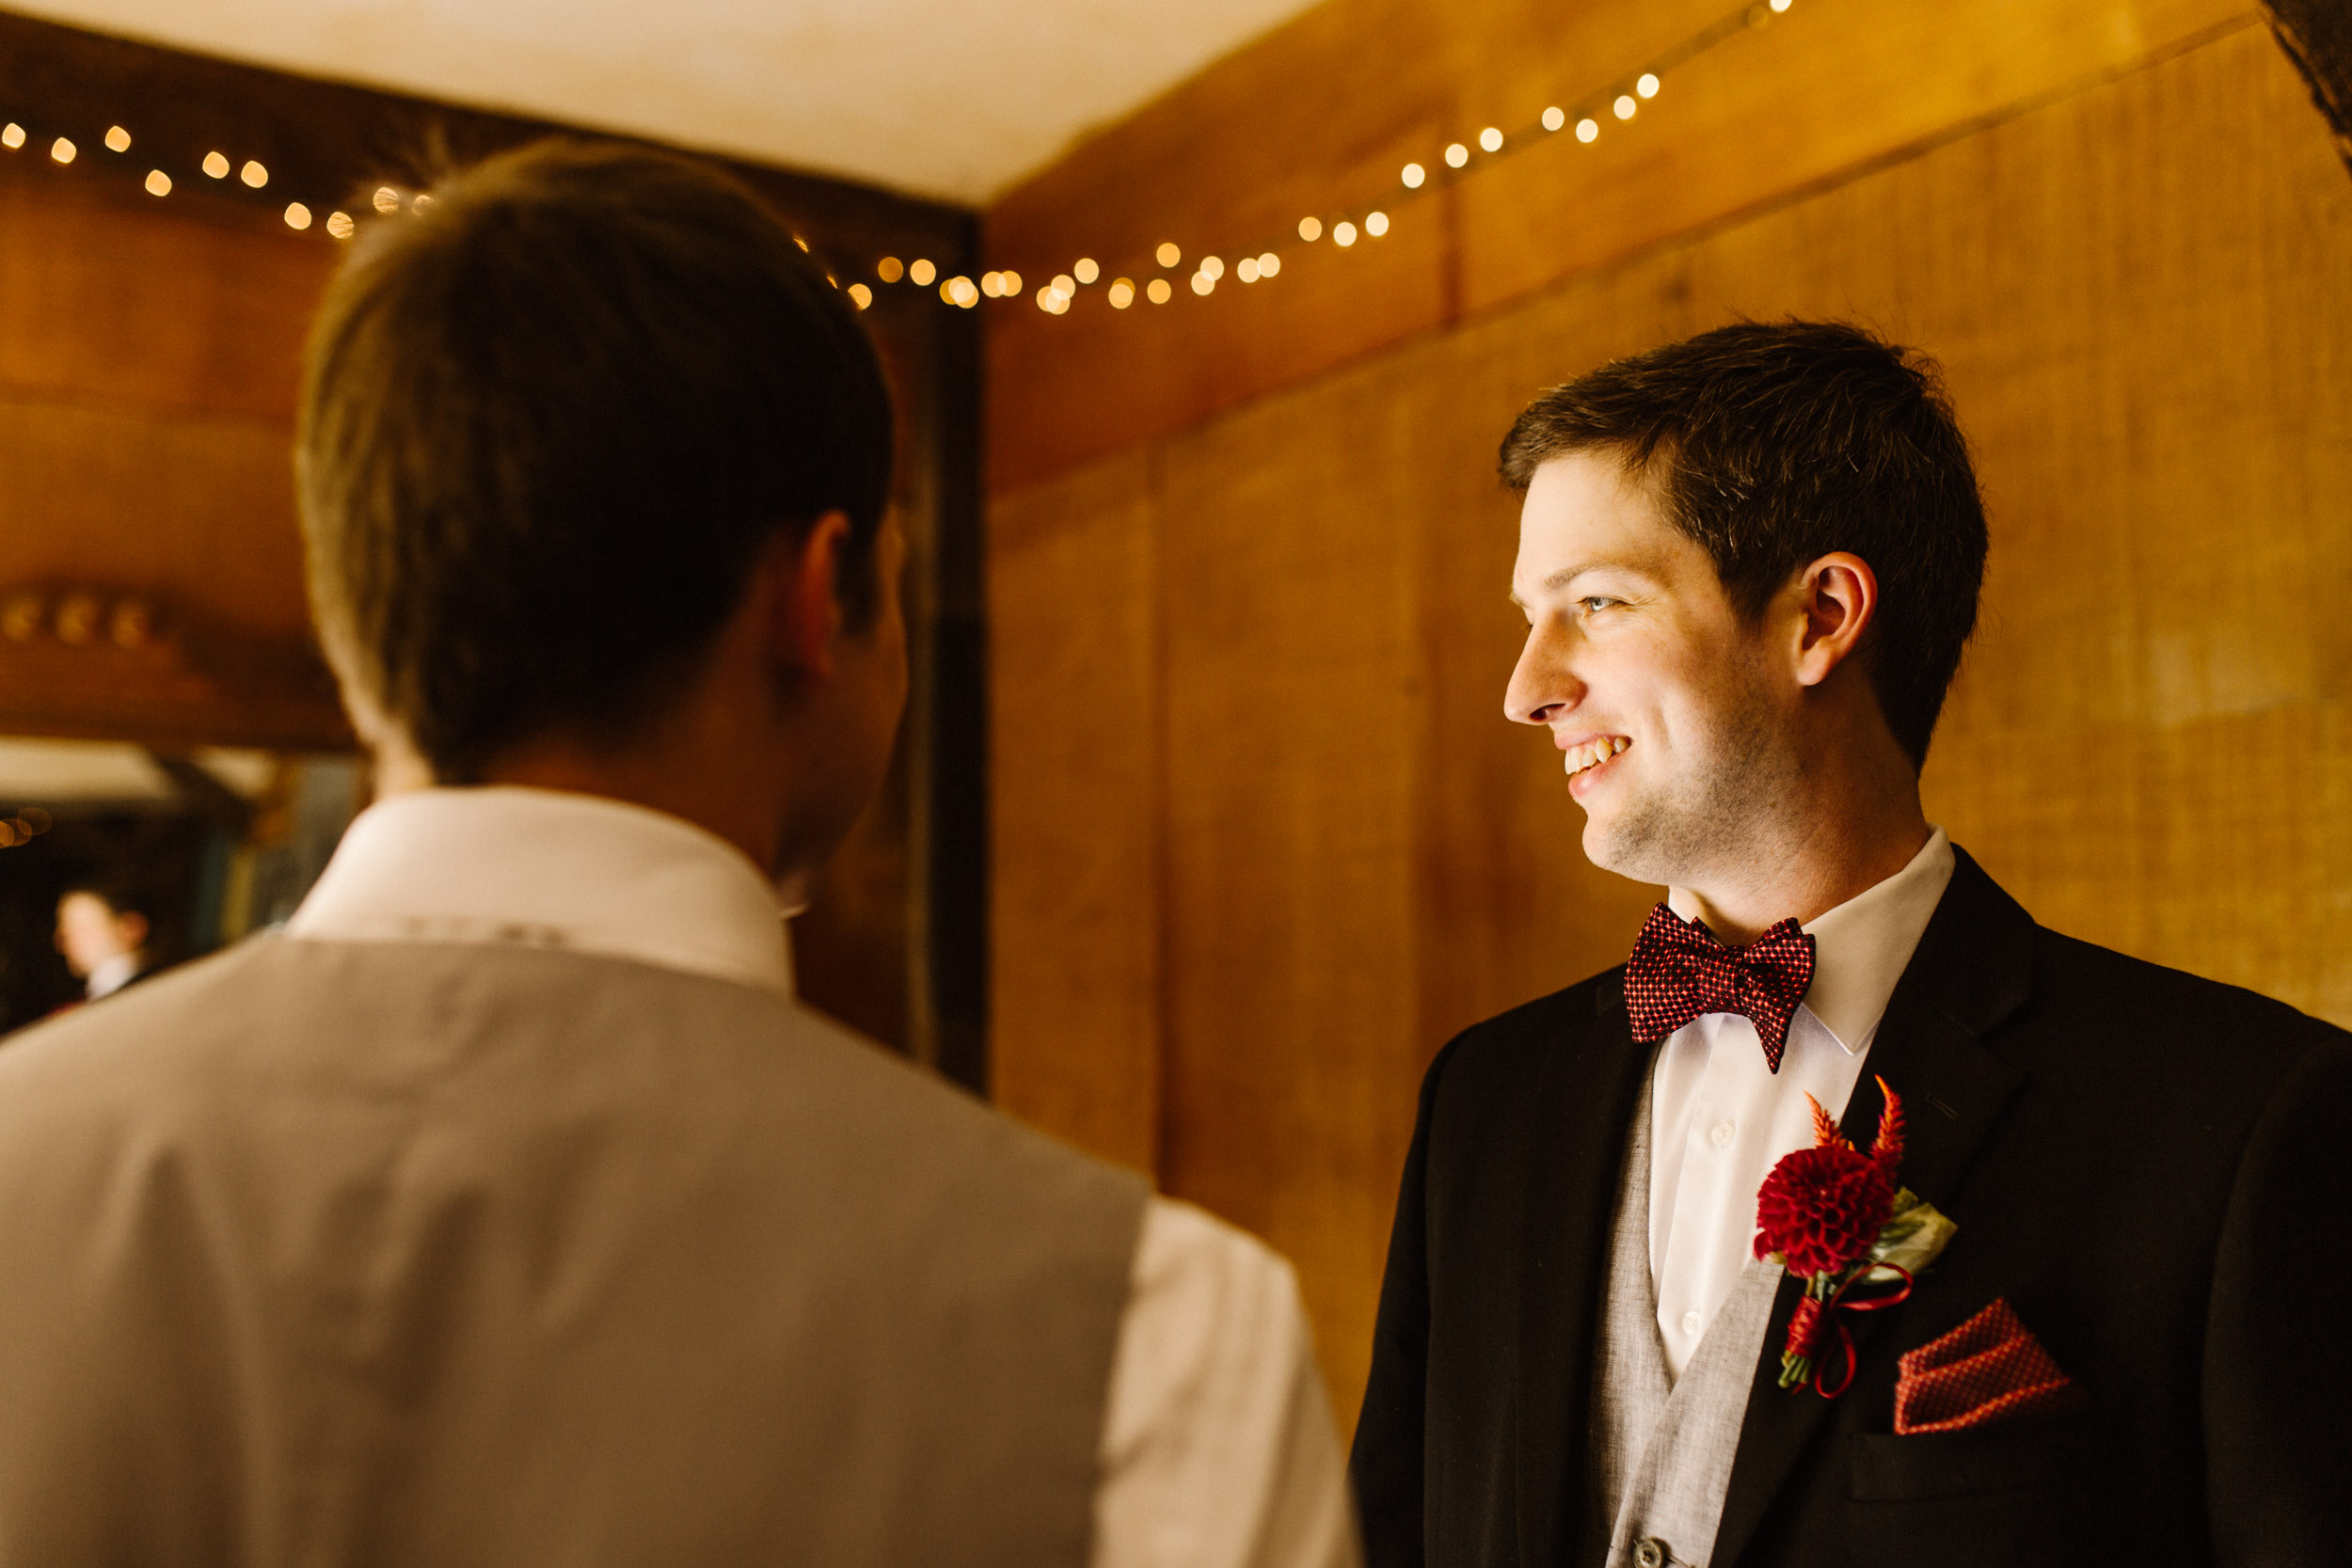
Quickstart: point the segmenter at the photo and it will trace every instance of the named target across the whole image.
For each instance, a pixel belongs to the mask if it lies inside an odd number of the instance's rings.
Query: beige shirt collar
[[[1945,830],[1933,826],[1928,842],[1901,871],[1806,923],[1803,928],[1815,938],[1815,974],[1803,1004],[1850,1054],[1861,1052],[1868,1041],[1954,871],[1954,853]],[[1668,905],[1688,922],[1699,919],[1697,899],[1685,889],[1669,889]]]
[[[787,995],[793,990],[789,948],[776,890],[742,852],[699,827],[659,812],[602,797],[508,786],[421,789],[386,797],[354,820],[321,879],[287,925],[288,936],[306,940],[492,942],[565,948],[708,975]]]

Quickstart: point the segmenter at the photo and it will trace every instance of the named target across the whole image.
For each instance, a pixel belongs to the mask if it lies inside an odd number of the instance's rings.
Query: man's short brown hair
[[[1518,419],[1501,448],[1504,482],[1524,490],[1541,463],[1584,450],[1611,452],[1653,487],[1670,522],[1705,549],[1736,609],[1753,620],[1804,565],[1832,551],[1849,551],[1868,562],[1878,579],[1882,603],[1863,648],[1874,692],[1895,738],[1919,766],[1976,618],[1989,538],[1973,466],[1931,360],[1847,325],[1794,322],[1735,325],[1609,364],[1537,398]]]
[[[738,182],[707,165],[647,150],[551,140],[495,157],[438,185],[416,210],[370,225],[326,293],[309,348],[296,461],[313,606],[338,674],[406,736],[443,782],[471,783],[502,750],[552,731],[609,743],[634,734],[740,600],[754,553],[780,529],[800,530],[837,509],[852,525],[837,590],[853,627],[870,611],[875,594],[873,544],[889,494],[893,418],[880,362],[851,306],[783,222]]]

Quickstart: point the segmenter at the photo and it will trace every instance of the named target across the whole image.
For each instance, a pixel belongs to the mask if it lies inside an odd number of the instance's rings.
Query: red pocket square
[[[1895,1401],[1895,1432],[1899,1434],[1929,1433],[1960,1430],[2030,1414],[2052,1413],[2080,1407],[2088,1397],[2058,1367],[2003,1298],[1999,1298],[1957,1329],[1899,1357]]]

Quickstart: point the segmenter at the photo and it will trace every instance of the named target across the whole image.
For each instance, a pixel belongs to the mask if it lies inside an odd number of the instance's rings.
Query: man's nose
[[[1539,628],[1530,634],[1505,691],[1505,717],[1515,722],[1548,726],[1581,701],[1586,689],[1571,670],[1558,641]]]

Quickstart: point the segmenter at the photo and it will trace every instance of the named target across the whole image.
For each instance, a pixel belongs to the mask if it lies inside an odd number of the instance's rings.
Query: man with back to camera
[[[1502,447],[1505,481],[1525,493],[1512,589],[1532,627],[1504,702],[1509,719],[1551,730],[1595,864],[1668,889],[1624,966],[1467,1030],[1427,1072],[1400,1199],[1353,1464],[1373,1565],[2314,1563],[2352,1560],[2352,1338],[2342,1331],[2352,1185],[2341,1132],[2352,1111],[2352,1038],[2280,1005],[2042,930],[1921,812],[1917,769],[1976,613],[1988,537],[1967,451],[1926,362],[1840,325],[1740,325],[1608,365],[1534,402]],[[1818,1132],[1808,1094],[1841,1126]]]
[[[297,456],[312,593],[323,639],[382,786],[287,929],[23,1037],[0,1054],[0,1557],[11,1563],[1345,1565],[1357,1558],[1339,1451],[1288,1266],[1244,1235],[1021,1128],[794,1004],[779,904],[821,866],[881,780],[906,689],[898,532],[886,515],[893,418],[877,356],[849,304],[771,212],[714,170],[653,152],[548,144],[488,161],[357,242],[313,327]]]

